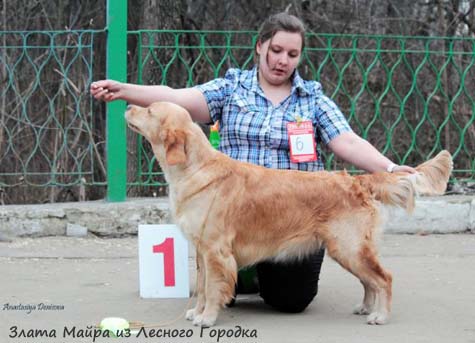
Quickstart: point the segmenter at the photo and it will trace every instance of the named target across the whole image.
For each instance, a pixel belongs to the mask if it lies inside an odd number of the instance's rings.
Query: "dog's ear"
[[[174,165],[181,164],[186,162],[186,152],[185,148],[186,140],[186,136],[184,131],[179,129],[173,130],[169,128],[166,132],[166,135],[164,139],[164,145],[166,153],[166,160],[169,165]]]

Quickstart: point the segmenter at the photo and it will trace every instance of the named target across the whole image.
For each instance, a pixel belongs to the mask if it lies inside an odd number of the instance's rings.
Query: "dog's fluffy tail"
[[[361,176],[363,177],[362,183],[378,201],[386,205],[397,206],[402,208],[411,213],[415,204],[414,200],[415,194],[415,189],[412,181],[406,177],[401,177],[395,174],[383,173],[368,175]]]
[[[440,195],[444,193],[453,167],[452,158],[449,152],[444,150],[432,159],[416,167],[417,174],[399,173],[383,173],[363,175],[358,177],[362,185],[370,191],[377,200],[384,204],[400,207],[411,213],[415,204],[415,195]]]
[[[443,150],[432,159],[416,167],[417,172],[419,173],[408,176],[412,181],[417,194],[422,195],[439,195],[444,194],[450,176],[453,168],[453,163],[451,154],[447,151]]]

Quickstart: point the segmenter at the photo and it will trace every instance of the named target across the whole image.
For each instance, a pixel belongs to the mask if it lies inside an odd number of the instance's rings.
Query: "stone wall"
[[[40,236],[83,235],[87,233],[103,237],[115,237],[137,234],[138,224],[168,224],[173,222],[170,216],[168,198],[148,198],[146,199],[129,199],[124,202],[117,203],[102,201],[48,204],[38,205],[14,205],[0,206],[0,240],[4,240],[19,236]],[[416,200],[416,209],[411,216],[399,209],[392,209],[386,210],[385,231],[391,233],[410,233],[414,234],[475,232],[475,196],[449,196],[420,198]]]
[[[139,224],[160,224],[171,223],[167,198],[148,198],[146,199],[130,199],[124,202],[111,202],[101,201],[29,205],[14,205],[0,206],[0,232],[4,237],[27,236],[43,236],[64,235],[68,232],[78,232],[85,231],[100,236],[115,237],[136,234]]]

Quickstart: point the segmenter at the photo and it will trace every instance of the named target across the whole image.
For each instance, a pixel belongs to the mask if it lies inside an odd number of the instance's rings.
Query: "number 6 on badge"
[[[302,163],[314,161],[317,159],[315,139],[314,134],[313,125],[311,121],[301,121],[299,122],[291,122],[287,123],[287,130],[289,142],[290,158],[291,162],[296,163]]]
[[[143,298],[176,298],[189,297],[188,243],[177,226],[173,225],[139,225],[139,268],[140,296]]]

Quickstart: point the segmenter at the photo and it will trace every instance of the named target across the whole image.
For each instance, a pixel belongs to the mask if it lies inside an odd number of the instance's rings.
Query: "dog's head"
[[[186,162],[186,135],[184,129],[191,122],[191,118],[188,112],[183,108],[172,103],[164,102],[156,102],[145,108],[133,105],[129,105],[125,113],[125,118],[129,127],[134,131],[144,136],[151,144],[154,150],[163,148],[166,161],[168,165],[178,165]]]

